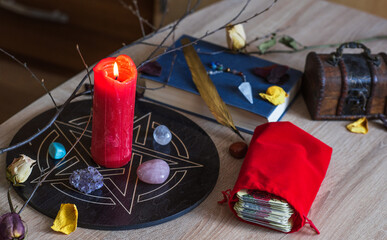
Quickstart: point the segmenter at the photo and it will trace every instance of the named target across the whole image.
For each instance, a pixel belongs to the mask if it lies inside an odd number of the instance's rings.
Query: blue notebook
[[[242,82],[242,77],[228,73],[222,73],[210,76],[220,95],[223,100],[227,105],[234,122],[238,129],[250,133],[254,131],[255,127],[263,123],[278,121],[283,115],[298,92],[301,82],[302,72],[294,69],[289,69],[287,73],[291,76],[288,81],[280,86],[290,95],[284,103],[276,107],[260,97],[259,93],[266,92],[267,88],[274,85],[267,82],[263,79],[253,74],[252,69],[256,67],[263,67],[276,64],[257,57],[244,54],[238,54],[223,52],[216,54],[203,54],[210,52],[217,52],[227,50],[226,48],[204,41],[199,41],[194,47],[207,70],[210,70],[211,62],[221,62],[223,66],[243,72],[247,80],[251,84],[254,104],[250,104],[247,99],[243,96],[238,87]],[[171,77],[166,87],[155,91],[149,90],[145,90],[145,98],[197,115],[210,119],[214,119],[208,108],[200,96],[193,81],[182,50],[178,50],[175,63]],[[169,74],[173,57],[173,52],[160,57],[157,61],[162,65],[162,72],[160,77],[155,77],[142,74],[141,77],[146,78],[146,87],[157,87],[166,82]],[[175,47],[181,46],[180,39],[187,38],[194,42],[195,38],[185,35],[175,42]]]

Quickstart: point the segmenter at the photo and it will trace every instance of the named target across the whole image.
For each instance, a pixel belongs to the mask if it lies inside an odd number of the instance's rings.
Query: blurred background
[[[39,79],[43,78],[48,89],[52,89],[59,85],[84,69],[75,47],[78,43],[86,61],[90,66],[121,47],[134,41],[141,37],[141,29],[137,18],[129,9],[124,7],[120,1],[130,4],[130,0],[27,0],[0,0],[0,46],[23,62],[27,63],[29,68],[36,74]],[[0,124],[4,121],[41,96],[46,93],[37,81],[33,79],[27,71],[6,55],[0,53]],[[158,27],[161,22],[162,14],[167,9],[167,14],[163,24],[167,24],[177,19],[184,13],[188,0],[138,0],[141,16]],[[362,10],[381,17],[387,18],[387,0],[329,0],[334,2]],[[198,8],[202,8],[220,0],[203,0]],[[149,33],[153,30],[146,26],[145,33]]]

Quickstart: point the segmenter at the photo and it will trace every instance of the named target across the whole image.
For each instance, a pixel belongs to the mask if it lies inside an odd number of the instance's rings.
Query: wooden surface
[[[370,132],[366,135],[359,135],[348,132],[345,127],[348,121],[312,121],[306,108],[303,98],[299,96],[282,120],[290,121],[334,148],[332,159],[325,179],[308,215],[321,232],[321,236],[316,236],[311,228],[306,226],[296,233],[287,235],[271,230],[243,223],[237,220],[226,206],[219,206],[216,202],[222,198],[221,191],[232,188],[238,175],[242,162],[229,156],[227,149],[230,144],[238,140],[237,136],[224,127],[205,120],[189,116],[207,132],[216,144],[221,162],[219,178],[214,190],[202,204],[191,212],[173,221],[149,228],[118,232],[89,230],[80,228],[67,237],[50,230],[53,220],[28,207],[21,215],[29,227],[29,239],[318,239],[386,239],[387,217],[387,192],[386,188],[387,152],[387,138],[386,132],[377,121],[370,122]],[[291,26],[284,32],[291,35],[306,45],[342,42],[387,33],[387,21],[383,19],[341,6],[322,1],[304,0],[293,1],[283,0],[269,11],[245,25],[249,40],[282,27]],[[177,33],[177,37],[183,33],[199,37],[207,31],[216,28],[233,17],[241,9],[240,0],[222,1],[199,12],[182,22]],[[32,117],[53,106],[46,95],[0,125],[0,146],[6,146],[20,127]],[[275,53],[263,57],[302,70],[305,62],[306,52],[288,55]],[[54,91],[54,98],[63,103],[84,73],[80,73]],[[144,59],[152,49],[147,46],[138,46],[123,51],[132,56],[137,63]],[[6,196],[7,184],[4,177],[0,179],[0,214],[9,211]],[[252,1],[251,5],[242,17],[246,17],[268,5],[269,1]],[[225,32],[217,32],[206,40],[226,46]],[[380,41],[367,44],[374,52],[386,51],[386,42]],[[0,160],[0,169],[5,169],[5,154]],[[18,196],[11,192],[18,206],[22,204]],[[157,42],[162,38],[161,34],[151,40]],[[325,49],[318,52],[331,52],[333,49]],[[244,134],[249,142],[251,135]],[[249,50],[254,50],[253,44]]]
[[[328,1],[334,2],[348,6],[364,11],[368,12],[387,19],[387,10],[386,12],[387,6],[387,1],[383,0],[355,0],[357,1],[351,0],[330,0]]]

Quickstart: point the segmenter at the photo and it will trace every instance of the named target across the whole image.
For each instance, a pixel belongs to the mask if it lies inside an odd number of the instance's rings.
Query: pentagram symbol
[[[130,162],[122,168],[108,169],[99,166],[93,162],[90,152],[91,140],[91,125],[86,131],[81,140],[67,157],[52,173],[48,175],[31,202],[33,207],[47,215],[54,217],[61,203],[68,202],[77,204],[79,212],[79,226],[102,229],[125,229],[149,226],[170,220],[191,210],[209,194],[216,182],[219,168],[219,159],[214,145],[208,135],[190,120],[175,112],[150,103],[142,102],[137,102],[133,131],[132,157]],[[12,161],[13,157],[19,153],[27,154],[36,158],[38,163],[26,187],[16,189],[23,198],[28,197],[32,189],[39,179],[41,170],[43,175],[57,163],[48,155],[48,146],[53,142],[61,142],[69,150],[85,128],[91,103],[89,100],[71,104],[46,133],[36,139],[21,152],[13,152],[7,156],[7,161]],[[69,177],[74,170],[85,168],[89,166],[96,167],[104,177],[104,187],[89,194],[82,193],[72,187],[69,182]],[[165,183],[158,185],[152,185],[141,182],[137,177],[136,170],[141,163],[156,158],[161,159],[167,162],[171,170],[170,175]],[[167,125],[173,134],[171,143],[165,146],[158,145],[153,139],[153,130],[160,124]],[[15,137],[13,141],[26,135],[27,130],[31,132],[38,124],[42,125],[42,119],[49,118],[50,110],[32,120],[21,129]]]

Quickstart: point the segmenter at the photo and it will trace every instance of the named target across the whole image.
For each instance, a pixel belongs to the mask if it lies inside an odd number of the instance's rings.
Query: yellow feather
[[[221,124],[232,129],[239,136],[244,139],[236,128],[234,124],[231,116],[228,110],[226,105],[221,98],[218,93],[215,86],[212,81],[208,75],[206,70],[194,48],[192,45],[190,45],[183,48],[183,52],[187,63],[191,73],[193,81],[200,94],[200,95],[217,121]],[[190,43],[190,39],[185,38],[181,40],[182,45],[186,45]]]

